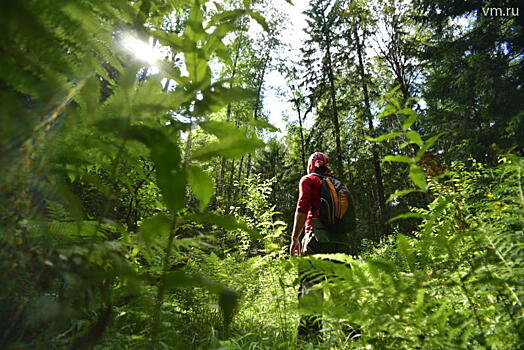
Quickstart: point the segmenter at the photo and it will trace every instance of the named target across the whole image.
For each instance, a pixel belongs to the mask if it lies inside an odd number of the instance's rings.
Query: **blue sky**
[[[285,128],[285,123],[282,116],[287,115],[291,121],[296,120],[296,113],[292,109],[292,105],[289,101],[289,93],[285,80],[277,70],[272,70],[266,75],[265,84],[265,90],[264,111],[268,114],[270,123],[279,128],[283,132]],[[281,35],[282,42],[290,48],[282,53],[286,56],[281,58],[288,58],[296,62],[300,60],[300,52],[299,50],[307,36],[303,31],[306,26],[305,17],[302,13],[307,7],[308,0],[294,0],[295,7],[282,0],[277,0],[274,6],[286,14],[289,18],[287,26]],[[285,95],[279,97],[279,91]]]

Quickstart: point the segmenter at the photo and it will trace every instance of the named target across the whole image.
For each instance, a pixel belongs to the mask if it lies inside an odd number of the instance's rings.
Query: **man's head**
[[[308,173],[315,173],[313,172],[322,173],[329,173],[330,171],[328,167],[327,166],[329,162],[329,160],[328,156],[321,152],[315,152],[309,157],[308,166]]]

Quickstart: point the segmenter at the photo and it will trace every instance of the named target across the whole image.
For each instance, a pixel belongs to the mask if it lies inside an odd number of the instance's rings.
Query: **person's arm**
[[[293,230],[290,248],[290,254],[293,256],[297,256],[301,254],[301,250],[300,237],[304,229],[305,223],[307,218],[307,214],[296,211],[295,213]]]
[[[309,210],[311,206],[311,181],[307,177],[303,177],[299,184],[299,197],[295,214],[294,221],[292,236],[291,235],[290,254],[293,256],[301,255],[300,238],[301,235],[304,230],[305,224]]]

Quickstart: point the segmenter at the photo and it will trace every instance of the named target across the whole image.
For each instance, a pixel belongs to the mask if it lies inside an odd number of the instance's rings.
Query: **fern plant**
[[[167,292],[177,288],[203,288],[217,295],[225,324],[230,323],[238,296],[223,284],[172,267],[177,260],[175,251],[185,246],[199,245],[199,238],[183,240],[180,236],[187,224],[210,222],[231,229],[253,230],[231,217],[203,213],[214,191],[213,180],[199,164],[214,157],[237,158],[264,145],[260,139],[231,123],[208,120],[209,116],[230,102],[251,98],[255,94],[247,89],[227,87],[226,81],[214,80],[209,62],[217,57],[226,64],[232,62],[223,40],[227,34],[237,30],[240,17],[248,15],[267,28],[263,17],[250,9],[207,11],[205,2],[148,1],[131,3],[117,0],[109,2],[85,1],[28,1],[0,4],[1,27],[6,34],[0,42],[2,65],[0,72],[3,127],[2,132],[2,163],[10,165],[5,177],[7,203],[15,192],[19,198],[3,215],[2,256],[2,280],[11,281],[1,299],[1,311],[15,315],[11,323],[5,324],[0,343],[3,348],[22,346],[31,343],[38,347],[59,346],[86,349],[96,345],[113,317],[115,308],[145,294],[152,296],[148,337],[156,347],[161,343],[163,306]],[[117,216],[120,191],[114,179],[129,173],[129,168],[159,190],[157,214],[142,221],[139,231],[140,238],[136,240]],[[141,38],[150,36],[173,52],[181,53],[186,72],[182,73],[176,61],[158,61],[162,74],[149,75],[141,62],[131,59],[114,41],[128,31]],[[182,112],[215,140],[189,154],[182,153],[182,133],[190,130],[190,124],[177,118]],[[180,33],[161,30],[165,14],[182,14]],[[200,202],[196,213],[186,210],[188,187]],[[86,198],[94,198],[97,211],[88,212]],[[165,89],[162,78],[177,82],[173,89]],[[52,200],[47,210],[38,203],[42,197]],[[155,255],[139,252],[144,241]],[[41,312],[45,307],[57,311],[46,315]],[[28,288],[17,297],[21,283]],[[30,280],[36,265],[35,280]]]
[[[522,279],[521,261],[523,241],[522,165],[523,159],[512,155],[501,158],[501,164],[493,170],[473,161],[470,167],[455,162],[442,176],[427,178],[422,167],[418,164],[424,152],[436,141],[437,137],[425,140],[414,131],[407,130],[416,119],[416,112],[396,109],[392,105],[387,112],[407,115],[402,131],[377,137],[374,141],[403,136],[407,139],[406,144],[415,143],[419,148],[414,158],[402,155],[387,156],[384,160],[408,163],[410,167],[410,177],[417,188],[397,191],[390,199],[418,191],[431,191],[434,200],[426,208],[413,208],[410,212],[392,219],[417,218],[422,219],[418,232],[409,236],[400,234],[381,249],[367,254],[364,259],[352,258],[342,254],[301,257],[313,267],[305,273],[318,282],[314,288],[320,290],[300,304],[306,313],[322,312],[334,328],[329,332],[331,339],[344,348],[371,346],[382,349],[443,348],[462,348],[519,349],[522,341],[522,287],[518,280]],[[361,336],[353,339],[355,329],[361,332]]]

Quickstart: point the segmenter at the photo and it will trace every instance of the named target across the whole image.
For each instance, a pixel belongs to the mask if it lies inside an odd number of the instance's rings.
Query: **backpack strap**
[[[328,175],[327,175],[316,173],[311,173],[311,175],[314,175],[320,178],[322,182],[323,184],[324,182],[324,180],[330,176]],[[319,203],[319,207],[314,209],[314,211],[318,211],[320,207],[320,205]]]

